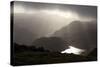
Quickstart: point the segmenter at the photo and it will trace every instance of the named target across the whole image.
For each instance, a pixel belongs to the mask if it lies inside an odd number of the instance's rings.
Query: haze
[[[45,36],[50,36],[56,31],[69,24],[73,21],[75,20],[88,21],[95,21],[96,19],[96,9],[94,5],[94,7],[89,6],[85,6],[71,5],[67,5],[49,4],[35,3],[19,2],[14,2],[14,41],[22,44],[31,44],[34,39],[39,38]]]

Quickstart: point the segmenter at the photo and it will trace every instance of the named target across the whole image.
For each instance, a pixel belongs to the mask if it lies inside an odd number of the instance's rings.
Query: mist
[[[85,21],[96,21],[96,10],[95,6],[85,6],[71,5],[67,5],[59,4],[61,5],[55,4],[48,4],[36,3],[32,4],[34,3],[18,2],[14,2],[14,11],[13,9],[14,15],[14,41],[21,44],[26,44],[30,45],[35,39],[42,37],[49,37],[55,32],[65,26],[69,25],[72,21],[76,20]]]

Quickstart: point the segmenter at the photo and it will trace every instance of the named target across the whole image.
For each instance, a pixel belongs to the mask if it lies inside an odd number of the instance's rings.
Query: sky
[[[16,42],[20,44],[24,44],[31,45],[34,40],[41,37],[48,37],[53,36],[51,35],[65,26],[68,26],[72,21],[76,21],[76,20],[84,22],[88,22],[95,21],[96,23],[97,17],[97,7],[95,6],[91,6],[85,5],[87,6],[77,5],[57,4],[43,3],[25,2],[15,1],[13,7],[14,26],[13,33],[14,42]]]

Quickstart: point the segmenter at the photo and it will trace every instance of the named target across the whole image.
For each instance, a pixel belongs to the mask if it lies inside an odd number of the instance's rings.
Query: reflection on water
[[[61,52],[62,53],[72,53],[78,55],[79,55],[84,52],[86,51],[82,49],[81,49],[71,46],[69,46],[69,49],[67,49]]]

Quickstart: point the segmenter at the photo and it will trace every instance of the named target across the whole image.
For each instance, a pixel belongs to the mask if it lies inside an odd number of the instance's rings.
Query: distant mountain
[[[66,41],[65,42],[62,38],[58,37],[42,37],[37,39],[33,42],[33,46],[34,45],[38,47],[43,47],[48,50],[52,52],[60,52],[64,50],[69,48]]]
[[[52,36],[60,37],[65,40],[67,41],[68,45],[70,45],[81,49],[85,49],[87,53],[91,51],[96,47],[97,43],[97,26],[96,22],[84,22],[78,21],[74,21],[71,23],[67,26],[66,26],[55,32]]]

